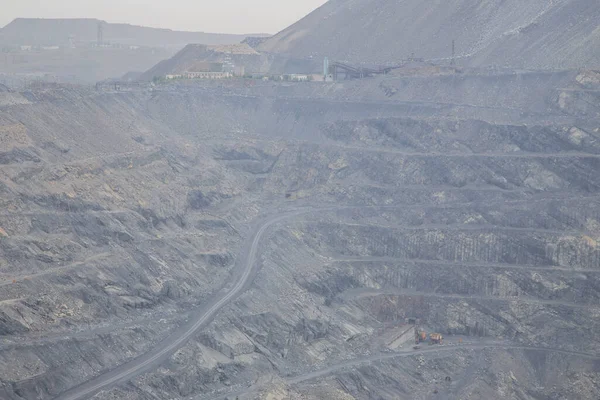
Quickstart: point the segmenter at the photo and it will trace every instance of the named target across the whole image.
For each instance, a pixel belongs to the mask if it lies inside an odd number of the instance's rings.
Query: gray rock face
[[[95,395],[95,399],[250,398],[428,399],[433,398],[595,399],[600,388],[598,317],[600,250],[600,126],[591,105],[577,99],[595,88],[593,72],[532,73],[508,75],[464,74],[452,85],[447,78],[391,77],[331,84],[259,84],[250,88],[221,88],[212,83],[161,86],[158,90],[109,93],[62,89],[27,93],[29,104],[13,104],[0,109],[0,138],[5,156],[0,172],[0,397],[10,399],[49,399],[161,347],[234,287],[248,260],[248,245],[258,243],[250,282],[202,330],[126,382],[108,385]],[[414,347],[414,328],[408,321],[417,320],[421,328],[445,335],[445,344]],[[261,232],[261,220],[282,217]]]

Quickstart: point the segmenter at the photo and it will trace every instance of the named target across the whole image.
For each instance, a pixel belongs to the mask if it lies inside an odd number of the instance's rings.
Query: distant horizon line
[[[148,25],[142,25],[125,22],[111,22],[103,19],[92,17],[76,17],[78,18],[70,17],[58,18],[36,17],[15,17],[7,24],[0,28],[0,31],[18,20],[33,20],[56,21],[74,21],[78,20],[87,21],[95,21],[113,25],[125,25],[135,27],[153,29],[165,31],[185,33],[204,34],[231,35],[235,36],[260,37],[269,37],[275,35],[275,33],[262,32],[240,33],[218,32],[184,30],[160,27]]]

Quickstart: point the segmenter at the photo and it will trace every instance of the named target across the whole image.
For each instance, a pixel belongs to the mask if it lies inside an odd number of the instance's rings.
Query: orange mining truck
[[[431,344],[442,344],[443,338],[442,334],[437,333],[434,333],[430,334],[430,340]]]
[[[416,330],[415,333],[415,340],[416,344],[418,344],[426,341],[427,339],[427,335],[425,331],[421,330]]]

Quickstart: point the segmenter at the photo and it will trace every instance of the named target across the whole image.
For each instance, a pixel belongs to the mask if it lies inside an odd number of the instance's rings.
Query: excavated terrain
[[[221,83],[163,85],[153,89],[110,93],[71,88],[0,94],[0,398],[12,399],[323,399],[596,399],[600,390],[600,196],[600,78],[590,72],[471,74],[452,77],[386,77],[341,83],[257,84],[252,87]],[[414,347],[414,320],[427,331],[444,333],[444,344]],[[216,305],[220,307],[204,323],[192,325]]]

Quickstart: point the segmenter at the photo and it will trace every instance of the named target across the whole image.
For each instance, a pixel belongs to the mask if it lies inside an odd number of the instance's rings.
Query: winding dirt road
[[[205,327],[219,311],[243,292],[245,287],[250,283],[253,275],[256,257],[261,239],[269,227],[285,219],[313,211],[314,210],[302,210],[271,217],[263,221],[255,230],[251,244],[245,247],[238,259],[242,263],[241,268],[236,268],[238,276],[234,277],[235,285],[223,295],[219,296],[199,312],[192,316],[189,322],[178,329],[161,342],[151,351],[93,379],[65,392],[58,396],[54,400],[78,400],[88,398],[97,392],[119,383],[127,381],[156,367],[183,345],[201,329]]]

